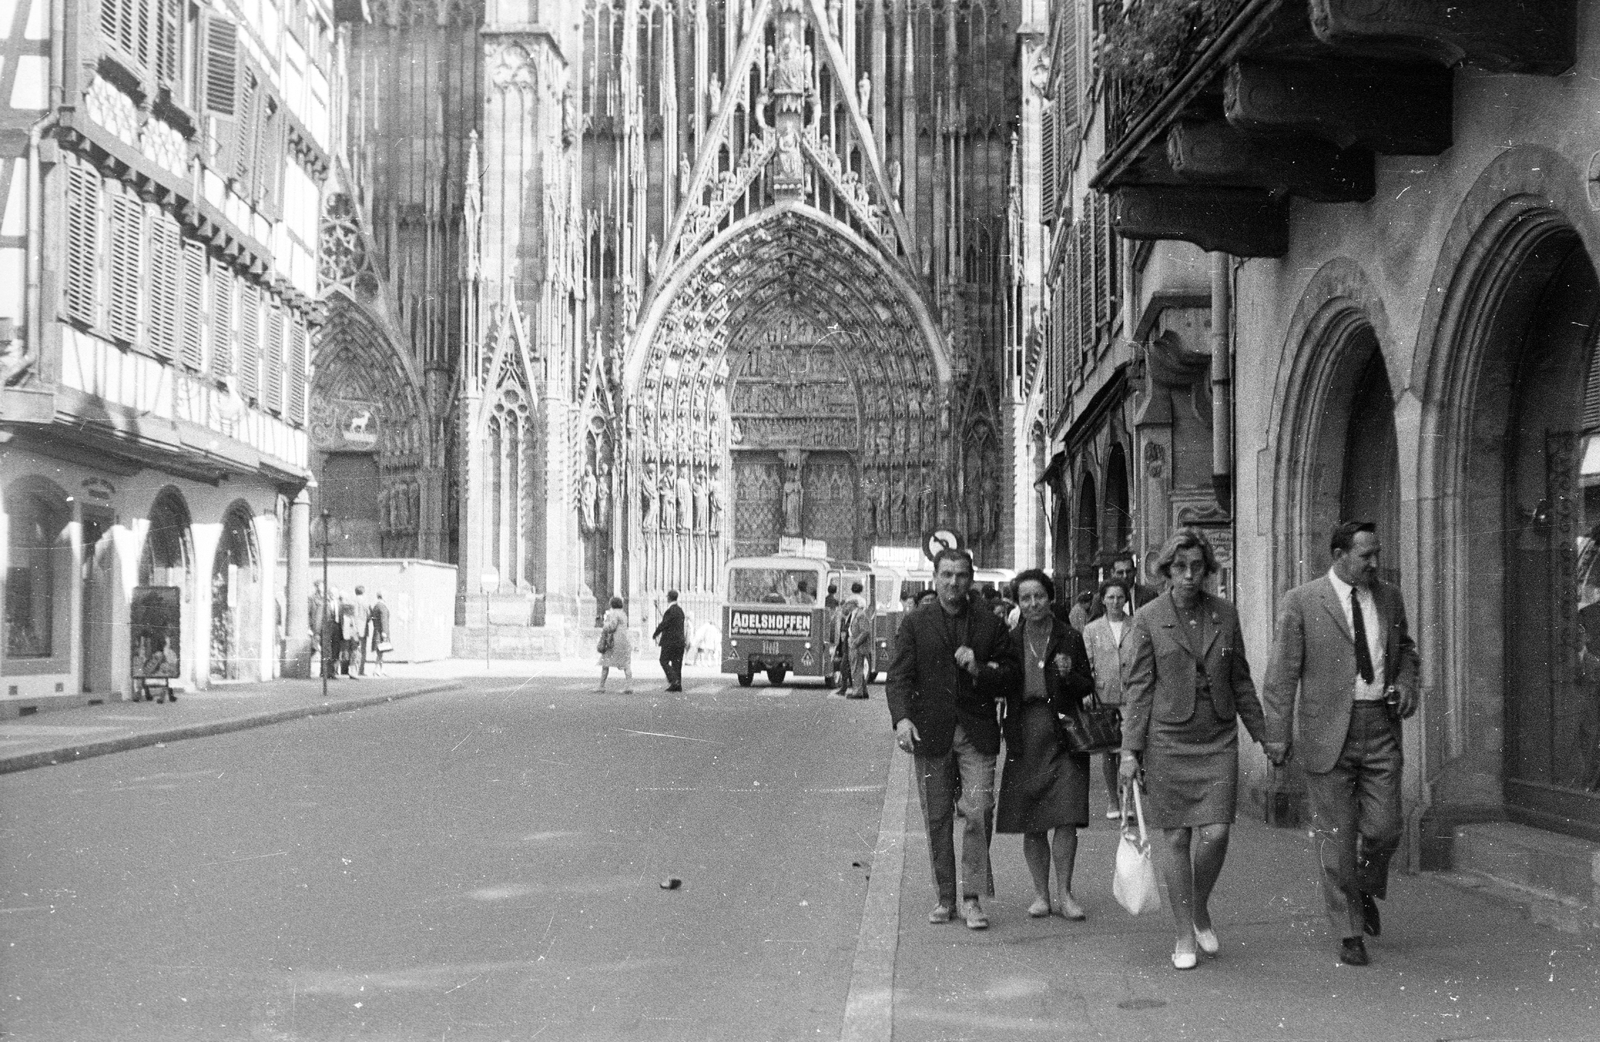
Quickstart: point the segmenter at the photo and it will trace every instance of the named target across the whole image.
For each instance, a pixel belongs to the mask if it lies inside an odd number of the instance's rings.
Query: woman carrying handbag
[[[1021,617],[1010,638],[1023,666],[1023,687],[1005,698],[1003,729],[1006,752],[995,823],[997,832],[1024,833],[1023,849],[1036,894],[1027,914],[1042,918],[1054,912],[1074,921],[1087,917],[1071,890],[1077,847],[1077,829],[1088,824],[1089,756],[1068,750],[1058,715],[1079,710],[1082,700],[1094,693],[1086,652],[1080,634],[1052,616],[1053,583],[1041,569],[1029,569],[1015,579]],[[1056,874],[1056,889],[1053,898],[1049,880],[1052,864]]]

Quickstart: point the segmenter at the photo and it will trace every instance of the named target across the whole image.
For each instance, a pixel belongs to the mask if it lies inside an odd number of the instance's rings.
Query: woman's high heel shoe
[[[1220,942],[1213,928],[1202,930],[1196,927],[1195,932],[1196,943],[1201,952],[1208,956],[1216,956],[1220,949]]]
[[[1174,968],[1180,970],[1191,970],[1197,966],[1198,958],[1195,952],[1187,952],[1173,951],[1171,958]]]

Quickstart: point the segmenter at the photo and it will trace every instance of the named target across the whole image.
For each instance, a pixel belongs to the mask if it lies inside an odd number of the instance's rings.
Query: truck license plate
[[[780,647],[778,642],[774,641],[763,641],[763,654],[775,655],[780,653]]]

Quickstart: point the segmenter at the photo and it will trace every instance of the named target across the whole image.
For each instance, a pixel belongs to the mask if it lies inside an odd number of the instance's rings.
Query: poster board
[[[179,588],[174,586],[135,586],[133,591],[130,608],[131,638],[130,642],[131,676],[136,679],[159,677],[172,678],[181,675],[181,600]]]

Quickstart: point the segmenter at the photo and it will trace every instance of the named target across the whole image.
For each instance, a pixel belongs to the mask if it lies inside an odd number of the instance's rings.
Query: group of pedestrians
[[[597,648],[601,673],[597,692],[604,692],[611,668],[621,670],[625,677],[624,694],[632,694],[631,643],[629,632],[630,624],[623,599],[613,595],[601,621],[601,634]],[[687,618],[678,600],[678,591],[674,589],[666,592],[667,606],[651,636],[661,649],[659,659],[667,683],[666,692],[681,692],[683,662],[687,647]]]
[[[971,602],[972,560],[964,550],[942,550],[935,560],[935,602],[909,612],[901,624],[886,694],[897,744],[913,758],[937,899],[928,921],[941,924],[959,915],[972,930],[989,925],[981,900],[994,893],[989,854],[992,831],[1019,833],[1035,894],[1028,915],[1084,919],[1086,912],[1072,893],[1078,830],[1089,823],[1090,757],[1069,751],[1059,721],[1092,695],[1123,708],[1121,746],[1104,764],[1107,790],[1120,796],[1106,816],[1123,818],[1132,786],[1140,786],[1175,929],[1172,965],[1186,971],[1221,949],[1208,904],[1223,867],[1237,809],[1239,723],[1277,767],[1295,756],[1306,774],[1322,891],[1343,963],[1367,965],[1364,936],[1379,936],[1389,863],[1400,841],[1401,722],[1416,710],[1419,661],[1399,591],[1376,578],[1381,545],[1373,524],[1351,521],[1332,532],[1330,571],[1285,595],[1261,694],[1256,693],[1235,607],[1205,589],[1218,561],[1203,531],[1180,528],[1165,545],[1153,569],[1166,583],[1162,593],[1136,583],[1131,555],[1120,560],[1081,627],[1058,617],[1051,578],[1038,568],[1022,572],[1014,582],[1020,617],[1012,628]],[[994,775],[1003,737],[1006,752],[997,800]],[[955,818],[963,822],[958,874]]]
[[[376,661],[372,675],[378,677],[384,676],[384,656],[391,650],[390,633],[390,610],[380,590],[369,600],[362,585],[354,586],[354,597],[348,597],[337,586],[325,589],[321,581],[314,583],[309,605],[309,626],[321,658],[321,676],[329,679],[366,677],[369,651]]]

